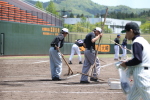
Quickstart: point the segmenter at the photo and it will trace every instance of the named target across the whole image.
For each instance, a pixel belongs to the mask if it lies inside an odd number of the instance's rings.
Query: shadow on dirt
[[[46,81],[53,81],[50,79],[39,79],[37,80],[19,80],[7,81],[0,81],[3,82],[33,82]],[[0,84],[1,84],[1,83],[0,82]]]
[[[109,82],[94,82],[86,83],[74,82],[69,82],[65,83],[55,83],[57,84],[70,85],[83,84],[84,86],[84,84],[88,85],[95,84],[107,84]]]

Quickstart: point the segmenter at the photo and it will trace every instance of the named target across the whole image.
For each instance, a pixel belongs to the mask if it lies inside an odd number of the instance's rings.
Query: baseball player
[[[96,58],[95,47],[95,43],[101,36],[102,38],[103,33],[102,35],[102,29],[98,27],[96,27],[93,32],[90,33],[86,35],[84,42],[84,46],[86,49],[84,52],[84,57],[85,57],[82,70],[82,73],[87,74],[92,64],[93,65],[95,62],[95,58],[96,60],[96,66],[94,68],[94,72],[92,73],[94,78],[89,78],[91,79],[89,80],[91,81],[97,81],[97,79],[94,79],[97,78],[98,78],[100,71],[100,62],[98,58],[97,56]],[[90,83],[88,80],[88,76],[82,74],[80,81],[80,83]]]
[[[79,58],[78,57],[79,61],[79,64],[82,64],[82,60],[80,51],[79,47],[83,46],[83,40],[79,39],[77,40],[75,40],[75,42],[72,47],[71,52],[71,54],[69,60],[69,64],[72,64],[72,58],[75,53],[77,53]]]
[[[125,30],[121,31],[124,32],[126,32],[126,36],[128,40],[132,40],[133,41],[132,45],[132,49],[133,57],[132,59],[127,61],[123,61],[121,65],[122,66],[125,68],[129,68],[127,70],[129,69],[131,74],[132,74],[134,82],[132,87],[127,97],[127,100],[139,100],[141,96],[142,98],[142,100],[150,100],[150,51],[149,53],[150,48],[149,43],[144,38],[140,36],[140,33],[138,24],[134,22],[130,22],[125,25]],[[130,70],[131,69],[133,70]]]
[[[114,60],[118,60],[119,59],[119,50],[120,50],[119,45],[117,45],[117,44],[120,44],[120,35],[118,33],[117,38],[114,39],[115,45],[114,45],[114,51],[115,51]],[[117,44],[116,43],[117,43]]]
[[[58,52],[59,48],[63,47],[64,42],[64,38],[66,37],[68,33],[68,29],[67,28],[63,28],[61,34],[60,34],[54,38],[55,39],[51,42],[50,46],[51,45],[50,49],[49,50],[50,63],[51,75],[53,81],[60,81],[61,80],[60,77],[62,70],[62,56],[60,52]]]
[[[127,52],[126,45],[127,47],[127,41],[126,36],[123,40],[122,45],[121,44],[123,53],[119,58],[119,59],[123,58],[125,61]]]

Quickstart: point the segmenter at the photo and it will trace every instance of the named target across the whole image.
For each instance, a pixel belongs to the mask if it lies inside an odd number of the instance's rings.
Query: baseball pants
[[[150,100],[150,67],[147,68],[149,69],[145,69],[144,67],[135,67],[133,71],[133,77],[134,83],[130,92],[127,97],[127,100],[140,100],[138,99],[142,98],[142,100]]]
[[[115,52],[114,59],[118,59],[119,57],[119,47],[120,46],[116,45],[114,47]]]
[[[61,53],[54,49],[54,47],[50,47],[49,52],[50,63],[51,75],[52,79],[56,77],[59,78],[60,78],[60,76],[62,72],[62,58]]]
[[[92,50],[85,50],[84,55],[85,58],[82,70],[82,73],[87,74],[92,64],[93,66],[95,59],[95,51],[94,53],[92,52],[90,51]],[[92,72],[93,77],[98,78],[98,77],[100,73],[100,67],[101,69],[100,64],[100,62],[98,58],[96,58],[96,66],[93,73]],[[84,75],[82,75],[80,81],[88,81],[88,76]]]
[[[120,57],[124,59],[125,61],[126,57],[127,51],[126,49],[123,49],[127,47],[125,45],[124,48],[122,48],[122,51],[123,53]]]
[[[71,50],[71,54],[69,60],[70,61],[72,61],[72,58],[75,53],[79,54],[78,55],[79,62],[80,61],[82,61],[81,55],[79,47],[75,44],[74,43]]]

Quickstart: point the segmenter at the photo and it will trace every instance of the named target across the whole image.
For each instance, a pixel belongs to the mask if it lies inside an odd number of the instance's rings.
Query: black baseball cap
[[[125,33],[125,32],[130,30],[130,29],[134,30],[139,31],[139,27],[137,23],[134,22],[130,22],[125,25],[125,29],[121,31],[121,33]]]

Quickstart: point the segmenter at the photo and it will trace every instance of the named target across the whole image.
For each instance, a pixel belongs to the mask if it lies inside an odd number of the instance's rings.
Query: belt
[[[86,48],[86,50],[90,50],[90,48]]]
[[[149,67],[144,67],[144,70],[149,70]]]

